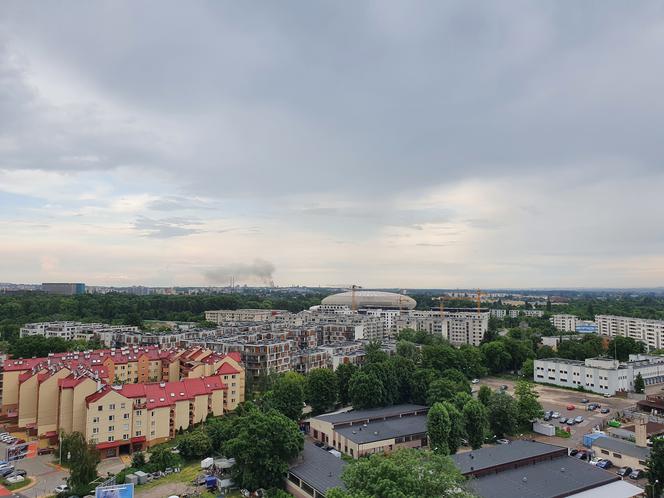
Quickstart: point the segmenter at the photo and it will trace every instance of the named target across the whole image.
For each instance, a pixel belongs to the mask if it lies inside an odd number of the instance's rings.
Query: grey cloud
[[[204,276],[207,281],[212,284],[228,284],[231,278],[235,278],[236,282],[256,281],[268,285],[273,283],[273,275],[275,271],[275,267],[273,263],[261,259],[257,259],[250,263],[234,263],[222,265],[204,272]]]
[[[144,236],[154,238],[168,238],[185,236],[204,232],[201,228],[193,228],[201,223],[194,220],[189,220],[181,218],[173,218],[156,220],[144,217],[139,217],[133,224],[134,229]]]

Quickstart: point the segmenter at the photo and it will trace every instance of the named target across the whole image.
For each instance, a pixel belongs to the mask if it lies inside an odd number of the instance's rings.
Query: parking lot
[[[68,473],[58,469],[54,466],[50,465],[54,457],[53,455],[41,455],[34,458],[17,460],[12,462],[16,469],[23,469],[27,472],[27,476],[34,479],[35,485],[24,491],[20,492],[20,496],[28,498],[37,498],[43,496],[48,496],[52,494],[54,488],[58,485],[65,483]],[[6,452],[7,444],[0,442],[0,459],[3,459]]]
[[[598,394],[584,393],[535,384],[535,389],[539,395],[539,400],[543,407],[544,411],[550,411],[559,412],[561,417],[575,417],[579,415],[584,418],[583,422],[570,426],[571,438],[563,438],[542,436],[542,441],[569,447],[576,448],[582,445],[583,435],[592,431],[593,427],[598,426],[602,427],[603,423],[609,420],[626,408],[635,404],[633,400],[614,397],[606,398]],[[481,381],[478,387],[485,384],[495,390],[504,385],[508,386],[507,394],[514,395],[514,381],[497,378],[486,378]],[[610,409],[609,414],[601,414],[600,410],[588,411],[585,404],[581,403],[583,398],[588,399],[590,403],[599,403],[601,407]],[[552,419],[549,423],[562,428],[568,427]],[[573,410],[566,409],[569,404],[574,405]]]

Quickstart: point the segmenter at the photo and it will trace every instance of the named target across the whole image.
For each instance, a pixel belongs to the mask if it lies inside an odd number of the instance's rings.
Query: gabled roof
[[[226,362],[221,365],[217,371],[216,374],[221,375],[228,375],[237,374],[241,372],[234,367],[234,366],[229,363]]]

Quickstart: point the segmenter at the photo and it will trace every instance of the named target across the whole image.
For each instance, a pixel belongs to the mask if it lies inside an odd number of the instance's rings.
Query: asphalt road
[[[20,496],[27,498],[37,498],[43,496],[48,496],[52,494],[54,488],[58,485],[65,483],[68,473],[57,469],[49,464],[53,459],[53,455],[43,455],[28,459],[23,459],[12,462],[16,469],[25,469],[29,478],[34,478],[36,484],[30,488],[20,493]],[[0,455],[6,455],[6,444],[0,442]]]

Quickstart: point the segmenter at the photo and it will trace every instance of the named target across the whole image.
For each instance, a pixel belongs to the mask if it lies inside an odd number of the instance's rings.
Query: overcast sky
[[[82,1],[30,2],[20,0],[0,5],[0,282],[82,281],[92,285],[203,285],[228,283],[231,274],[251,285],[272,278],[279,285],[359,284],[368,287],[508,287],[655,286],[664,284],[664,5],[660,2],[463,1],[279,2]]]

